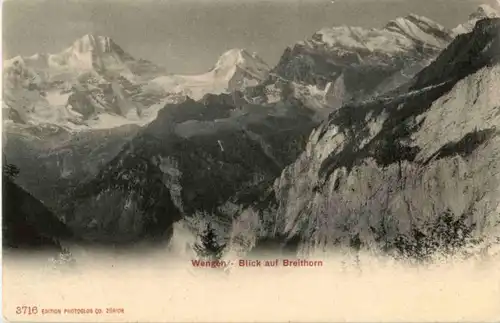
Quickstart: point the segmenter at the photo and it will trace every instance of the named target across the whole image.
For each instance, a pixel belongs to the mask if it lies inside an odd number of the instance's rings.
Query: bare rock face
[[[75,234],[87,241],[117,244],[146,240],[165,241],[172,236],[176,221],[215,217],[223,230],[234,227],[228,235],[242,243],[242,248],[274,245],[312,249],[333,245],[380,247],[385,250],[409,250],[424,238],[430,245],[436,236],[454,246],[458,236],[484,236],[495,230],[498,212],[497,135],[499,98],[494,89],[498,84],[498,19],[480,19],[472,33],[459,35],[452,41],[454,33],[425,18],[413,15],[393,20],[381,29],[345,27],[326,28],[285,51],[278,65],[272,70],[256,55],[237,49],[225,52],[209,72],[199,75],[166,75],[150,63],[132,58],[107,37],[87,35],[60,53],[16,58],[7,64],[4,75],[8,89],[3,107],[7,112],[6,153],[26,170],[15,182],[61,215]],[[450,229],[456,234],[450,238],[445,236]]]
[[[320,30],[309,38],[286,49],[276,67],[270,71],[268,80],[261,84],[261,91],[249,93],[250,97],[260,100],[274,101],[291,96],[297,97],[319,110],[336,110],[344,104],[354,101],[359,102],[378,94],[384,93],[397,87],[406,82],[435,58],[453,39],[451,31],[424,17],[411,15],[390,21],[383,29],[368,29],[357,27],[337,26]]]
[[[92,178],[99,172],[100,168],[113,159],[127,142],[133,138],[140,128],[134,125],[123,126],[111,129],[104,129],[72,133],[61,127],[50,125],[39,126],[19,125],[8,125],[8,129],[4,133],[4,145],[3,150],[9,161],[19,167],[21,171],[15,180],[16,184],[26,190],[52,210],[56,210],[70,189],[82,181]]]
[[[266,227],[267,232],[258,234],[271,237],[280,235],[300,240],[303,248],[314,250],[329,246],[369,247],[375,249],[409,251],[422,256],[426,251],[415,249],[417,245],[425,245],[427,249],[443,249],[461,246],[468,237],[472,239],[497,236],[500,222],[500,108],[499,84],[500,80],[500,19],[483,19],[478,22],[473,32],[457,37],[432,64],[419,73],[409,84],[387,95],[362,104],[344,106],[311,133],[306,149],[295,163],[285,169],[275,183],[266,203],[252,207]]]
[[[173,223],[184,217],[207,214],[230,222],[234,212],[230,211],[232,205],[236,207],[248,205],[280,174],[281,170],[294,161],[303,150],[306,139],[313,127],[317,125],[312,111],[296,100],[265,105],[250,104],[237,92],[230,94],[206,95],[200,102],[188,99],[182,103],[169,105],[161,110],[156,120],[140,130],[135,137],[125,144],[114,158],[100,168],[96,176],[79,184],[65,201],[64,213],[69,225],[87,239],[105,243],[129,242],[138,239],[168,240],[172,233]]]

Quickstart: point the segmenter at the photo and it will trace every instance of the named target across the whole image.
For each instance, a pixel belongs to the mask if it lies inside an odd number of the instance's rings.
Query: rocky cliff
[[[464,245],[470,239],[498,236],[498,225],[500,221],[500,94],[500,19],[483,19],[478,22],[472,32],[458,36],[433,62],[406,85],[385,96],[361,104],[344,106],[313,131],[305,150],[293,165],[286,168],[277,180],[264,203],[256,203],[244,221],[259,223],[250,227],[261,236],[286,236],[301,241],[301,246],[309,250],[339,246],[408,252],[422,256],[429,250],[433,251]]]

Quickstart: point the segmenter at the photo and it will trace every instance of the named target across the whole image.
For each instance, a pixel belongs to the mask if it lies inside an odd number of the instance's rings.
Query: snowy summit
[[[469,21],[465,23],[459,25],[453,29],[454,34],[457,35],[471,32],[473,30],[476,23],[478,21],[485,18],[495,18],[500,17],[500,3],[495,8],[491,6],[486,4],[482,4],[477,8],[475,12],[471,13],[469,16]]]
[[[234,90],[240,90],[246,87],[256,85],[267,77],[270,69],[268,65],[255,53],[250,53],[244,49],[231,49],[222,54],[212,69],[206,73],[197,75],[177,75],[163,76],[155,79],[151,82],[160,87],[165,91],[175,93],[182,93],[196,100],[202,98],[206,93],[219,94]]]

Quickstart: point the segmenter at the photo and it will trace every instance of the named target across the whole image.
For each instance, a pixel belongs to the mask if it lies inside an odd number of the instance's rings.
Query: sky
[[[381,27],[394,18],[412,13],[428,17],[448,27],[453,27],[467,20],[469,14],[482,3],[488,3],[494,0],[338,0],[333,3],[328,0],[150,0],[6,0],[3,4],[3,59],[19,55],[31,55],[38,52],[55,53],[69,47],[74,40],[88,33],[109,36],[126,51],[137,58],[147,59],[166,67],[173,73],[201,73],[211,68],[222,53],[230,48],[242,48],[258,53],[270,66],[275,65],[286,47],[310,36],[321,28],[339,25],[370,27]]]

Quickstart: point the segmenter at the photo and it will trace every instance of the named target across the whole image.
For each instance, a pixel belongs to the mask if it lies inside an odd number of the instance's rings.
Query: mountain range
[[[264,96],[264,101],[280,100],[282,92],[289,93],[301,98],[313,106],[328,113],[351,101],[362,101],[392,89],[407,81],[430,62],[453,38],[452,31],[426,18],[415,15],[395,19],[382,28],[365,29],[360,27],[340,26],[322,29],[309,38],[286,49],[277,66],[273,68],[268,79],[260,85],[261,92],[270,93]]]
[[[413,15],[395,19],[377,30],[343,26],[325,28],[285,50],[276,67],[271,68],[255,54],[238,48],[224,53],[211,70],[199,75],[169,75],[166,69],[128,55],[108,37],[87,35],[59,54],[15,58],[5,63],[4,126],[4,152],[8,161],[21,169],[14,183],[44,203],[81,240],[108,244],[127,243],[145,240],[162,241],[171,237],[174,223],[198,217],[219,221],[230,239],[239,227],[247,228],[242,232],[255,242],[276,239],[313,249],[331,245],[381,246],[387,251],[416,243],[421,235],[429,235],[443,218],[468,232],[483,236],[495,231],[499,202],[497,167],[498,94],[493,90],[498,82],[498,21],[494,9],[484,5],[464,24],[450,30],[424,17]]]
[[[498,239],[500,200],[499,152],[500,98],[498,90],[500,79],[500,18],[479,19],[472,32],[458,36],[431,64],[420,72],[406,85],[385,96],[363,103],[346,105],[334,113],[311,133],[306,149],[296,161],[285,169],[261,201],[247,210],[243,223],[235,226],[251,228],[254,232],[239,232],[240,236],[255,240],[255,234],[265,241],[273,237],[287,237],[282,241],[297,245],[298,240],[302,250],[323,250],[330,247],[352,247],[406,253],[423,258],[430,253],[463,246],[474,239]]]
[[[74,131],[109,128],[127,124],[145,125],[155,119],[157,112],[167,103],[180,102],[188,95],[197,99],[208,93],[221,93],[240,89],[259,81],[267,75],[268,67],[256,54],[250,54],[244,50],[231,50],[223,54],[212,70],[200,75],[169,75],[165,68],[142,59],[136,60],[108,37],[93,35],[85,35],[76,41],[68,48],[57,54],[38,54],[28,57],[18,56],[4,62],[4,119],[10,120],[14,125],[29,125],[52,124]]]

